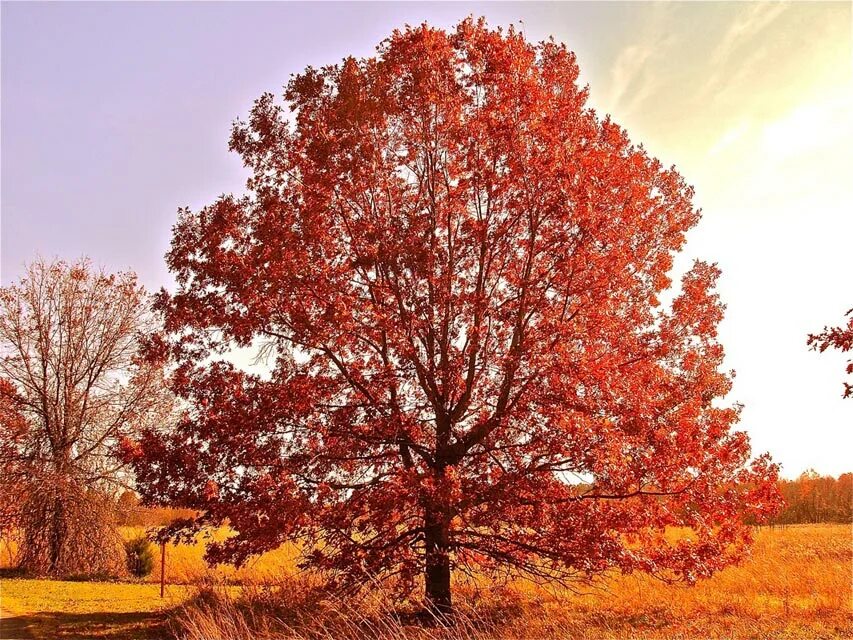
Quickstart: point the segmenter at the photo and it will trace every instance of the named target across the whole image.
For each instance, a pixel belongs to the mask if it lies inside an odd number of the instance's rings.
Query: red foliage
[[[0,378],[0,537],[13,531],[18,524],[20,512],[20,496],[22,492],[22,484],[27,472],[27,468],[18,449],[28,436],[29,426],[21,411],[22,399],[17,393],[13,384],[4,378]]]
[[[21,404],[22,400],[16,391],[14,385],[4,378],[0,378],[0,428],[2,435],[0,439],[0,447],[4,454],[3,459],[8,459],[6,452],[10,450],[9,456],[13,455],[11,451],[14,447],[24,436],[28,430],[28,426],[26,420],[21,412]]]
[[[848,352],[853,350],[853,309],[850,309],[846,314],[849,318],[847,326],[831,327],[825,327],[822,333],[816,334],[811,334],[808,339],[808,343],[813,350],[817,350],[822,353],[829,348],[834,348],[844,352]],[[844,398],[853,397],[853,383],[844,382]],[[847,362],[846,373],[853,375],[853,358]]]
[[[452,34],[425,26],[394,32],[373,57],[306,71],[288,83],[290,115],[267,94],[257,101],[248,123],[237,123],[230,143],[253,172],[246,198],[224,197],[197,213],[182,210],[167,259],[180,287],[158,298],[168,332],[158,344],[178,359],[175,388],[191,407],[176,432],[149,432],[129,449],[146,499],[201,510],[205,523],[229,522],[240,534],[209,550],[212,559],[237,561],[290,540],[302,540],[308,563],[357,582],[366,574],[401,577],[405,586],[424,573],[427,595],[438,609],[450,608],[450,571],[506,567],[546,578],[584,577],[613,567],[692,581],[734,561],[750,540],[742,518],[774,512],[776,466],[764,455],[750,464],[747,436],[731,430],[740,410],[718,402],[731,389],[715,331],[724,309],[713,290],[718,268],[697,261],[669,309],[659,304],[674,254],[699,216],[683,178],[631,144],[624,130],[586,106],[574,54],[552,41],[531,46],[519,33],[488,30],[482,22],[466,20]],[[205,360],[210,353],[261,342],[277,357],[270,376],[251,375],[225,363]],[[693,526],[693,539],[671,544],[662,535],[666,526]]]

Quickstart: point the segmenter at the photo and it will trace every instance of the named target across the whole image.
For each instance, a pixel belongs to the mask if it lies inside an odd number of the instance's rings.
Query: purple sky
[[[238,158],[226,150],[231,121],[247,114],[252,103],[264,90],[279,93],[290,75],[308,66],[336,62],[346,55],[368,55],[392,29],[407,22],[451,25],[467,15],[487,13],[494,25],[523,20],[540,25],[543,38],[553,6],[546,5],[414,3],[2,3],[2,283],[8,283],[34,255],[73,257],[85,254],[111,269],[134,268],[148,287],[156,288],[171,281],[162,261],[177,207],[206,205],[222,192],[241,191],[246,177]],[[560,20],[627,26],[617,7],[576,4],[563,7]],[[585,29],[578,29],[578,43],[596,44]]]
[[[532,41],[553,35],[577,53],[583,81],[591,85],[591,103],[601,112],[609,112],[666,165],[674,163],[697,189],[696,203],[705,213],[676,264],[676,272],[696,257],[719,262],[723,272],[718,289],[729,310],[719,330],[729,366],[738,372],[731,400],[746,404],[741,427],[749,432],[756,452],[770,450],[789,478],[810,467],[834,475],[851,469],[853,402],[841,400],[844,357],[834,352],[818,356],[804,347],[807,333],[837,323],[853,302],[850,257],[853,144],[853,44],[850,3],[305,3],[3,2],[0,6],[0,136],[0,283],[15,281],[34,256],[73,258],[86,255],[109,270],[134,269],[150,290],[172,283],[163,261],[178,206],[201,208],[225,192],[242,192],[247,173],[226,147],[232,120],[246,116],[254,100],[266,90],[279,94],[290,75],[307,67],[339,62],[345,55],[366,56],[396,27],[424,22],[449,27],[468,15],[485,15],[492,25],[517,24]]]

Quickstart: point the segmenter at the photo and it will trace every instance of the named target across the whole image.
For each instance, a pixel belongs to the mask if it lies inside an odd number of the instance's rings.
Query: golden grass
[[[850,525],[799,525],[758,531],[752,555],[739,567],[732,567],[693,587],[669,586],[642,575],[607,577],[598,589],[582,595],[562,590],[548,590],[520,581],[500,589],[458,584],[457,602],[468,622],[451,630],[408,627],[389,614],[390,605],[366,608],[334,600],[312,605],[283,637],[284,626],[252,619],[254,600],[234,589],[202,607],[190,600],[182,612],[184,635],[191,639],[285,637],[339,638],[371,636],[385,638],[575,638],[703,638],[806,639],[853,638],[853,551]],[[162,638],[162,607],[174,606],[195,592],[191,587],[167,586],[167,601],[159,601],[157,584],[84,583],[20,580],[1,580],[0,603],[4,633],[9,620],[28,620],[37,638]],[[266,554],[240,570],[206,567],[201,557],[203,542],[167,549],[167,578],[169,582],[192,582],[206,578],[261,582],[293,572],[295,551],[291,546]],[[294,595],[292,589],[275,603],[271,613],[282,620],[293,620],[299,605],[288,601]],[[159,563],[150,581],[159,580]],[[129,529],[125,533],[128,537],[140,531]]]
[[[253,583],[275,581],[284,573],[293,573],[296,569],[297,548],[293,545],[287,544],[277,549],[251,559],[246,565],[238,569],[229,565],[208,566],[203,558],[205,546],[210,539],[199,535],[193,544],[183,544],[177,545],[170,543],[166,545],[166,579],[168,584],[197,584],[201,582],[228,582],[237,583],[248,582]],[[145,534],[145,527],[120,527],[121,534],[126,540]],[[160,549],[156,548],[156,560],[154,570],[145,580],[160,583]],[[221,540],[229,535],[228,529],[223,528],[211,534],[213,539]]]
[[[569,594],[558,606],[561,618],[581,625],[587,624],[640,637],[790,637],[794,638],[853,637],[853,594],[851,588],[853,552],[850,527],[842,525],[803,525],[776,529],[764,528],[758,532],[751,557],[739,566],[729,568],[693,587],[666,585],[645,575],[613,576],[604,583],[606,592],[583,596]]]
[[[205,547],[209,538],[199,536],[193,544],[166,544],[166,570],[167,582],[171,584],[196,584],[202,581],[263,582],[277,579],[282,573],[295,571],[298,551],[294,545],[284,545],[280,548],[251,559],[245,566],[238,569],[230,565],[208,566],[203,557]],[[14,567],[17,544],[14,540],[0,539],[0,569]],[[146,527],[139,526],[118,528],[125,541],[146,534]],[[144,581],[160,583],[160,548],[155,546],[156,560],[154,570]],[[211,538],[221,540],[230,534],[223,528],[213,533]]]
[[[3,536],[0,540],[0,568],[9,568],[14,567],[16,560],[18,545],[15,540]]]
[[[31,638],[47,640],[57,638],[108,638],[112,640],[136,638],[161,638],[166,633],[164,613],[192,595],[193,588],[185,586],[168,586],[163,600],[159,599],[159,585],[135,583],[77,582],[46,580],[0,579],[0,638]]]

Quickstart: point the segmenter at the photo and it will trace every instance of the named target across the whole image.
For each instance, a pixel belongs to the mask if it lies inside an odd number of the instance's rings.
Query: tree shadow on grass
[[[0,622],[0,637],[4,640],[97,640],[163,640],[170,637],[166,623],[166,612],[91,613],[38,612],[4,618]]]

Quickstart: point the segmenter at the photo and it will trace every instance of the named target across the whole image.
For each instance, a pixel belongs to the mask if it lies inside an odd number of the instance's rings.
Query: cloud
[[[663,61],[667,60],[667,50],[671,48],[674,38],[668,35],[667,24],[672,21],[676,11],[672,6],[661,3],[653,5],[650,12],[644,12],[642,20],[635,30],[640,34],[635,41],[624,47],[616,57],[610,69],[610,84],[608,96],[608,105],[612,113],[617,113],[622,117],[633,112],[660,87],[661,80],[660,69]]]
[[[794,220],[805,210],[817,207],[829,211],[836,211],[853,197],[849,175],[853,154],[853,124],[849,117],[853,104],[853,88],[843,85],[809,97],[772,119],[742,119],[722,133],[696,165],[695,175],[702,188],[708,205],[723,211],[748,203],[751,217],[773,217],[783,212]]]
[[[735,19],[725,31],[709,57],[709,66],[713,71],[701,92],[703,96],[720,93],[720,88],[724,86],[730,87],[743,82],[752,70],[763,67],[757,62],[765,57],[767,52],[761,49],[750,53],[748,59],[732,60],[741,48],[753,44],[756,36],[778,18],[786,9],[788,5],[781,3],[746,3],[738,5],[740,10]],[[730,68],[732,62],[737,62],[734,68]]]
[[[747,7],[727,29],[711,56],[711,62],[718,64],[724,63],[737,49],[743,43],[748,42],[756,35],[771,23],[785,11],[788,5],[781,3],[754,3],[740,6]]]
[[[649,59],[654,51],[652,47],[644,44],[633,44],[624,49],[616,59],[611,70],[611,80],[610,103],[615,111],[630,89],[640,89],[630,97],[630,103],[636,105],[638,101],[638,93],[646,94],[649,92],[648,85],[649,74],[646,67]]]
[[[853,125],[851,125],[850,114],[853,110],[853,90],[848,90],[824,99],[804,104],[764,126],[762,133],[763,143],[767,153],[777,158],[786,158],[792,156],[801,156],[807,153],[840,147],[849,153],[846,142],[853,137]]]
[[[739,141],[743,139],[750,130],[751,126],[750,122],[746,121],[742,121],[730,128],[714,143],[708,151],[708,156],[716,156],[725,151]]]

